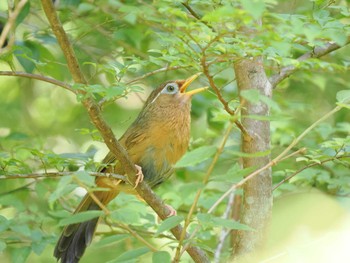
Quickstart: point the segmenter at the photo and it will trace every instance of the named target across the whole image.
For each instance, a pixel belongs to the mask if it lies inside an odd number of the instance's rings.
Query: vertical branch
[[[222,229],[220,234],[219,241],[214,254],[214,261],[215,263],[219,263],[223,247],[226,239],[229,235],[231,231],[230,229],[224,229],[226,228]],[[232,214],[232,208],[234,208],[235,193],[233,192],[231,192],[229,198],[226,208],[226,209],[222,217],[222,218],[227,219],[231,216],[229,215]]]
[[[252,252],[263,243],[266,227],[271,216],[272,202],[272,195],[271,191],[272,187],[271,173],[271,169],[265,169],[259,173],[259,175],[246,182],[243,186],[244,193],[242,203],[242,209],[241,222],[250,226],[257,231],[237,231],[237,238],[235,244],[235,254],[238,256]],[[241,104],[245,105],[242,110],[242,123],[249,135],[249,141],[246,136],[242,136],[242,150],[245,154],[252,155],[259,153],[268,151],[270,148],[270,125],[269,121],[258,120],[248,117],[253,115],[264,116],[269,116],[269,109],[267,105],[261,102],[256,103],[252,103],[241,98]],[[234,66],[239,92],[251,89],[256,89],[263,95],[271,97],[272,91],[272,87],[265,74],[262,62],[262,58],[257,58],[253,59],[244,59],[235,63]],[[260,168],[268,164],[270,160],[270,155],[258,157],[257,156],[243,157],[243,168],[253,167]]]

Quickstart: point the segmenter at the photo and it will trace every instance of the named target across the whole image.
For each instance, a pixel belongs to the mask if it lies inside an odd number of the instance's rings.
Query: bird
[[[180,80],[168,81],[162,84],[149,95],[142,109],[136,119],[119,139],[120,144],[125,148],[129,156],[137,168],[137,183],[143,180],[152,188],[156,187],[168,178],[173,172],[173,166],[186,152],[189,144],[190,136],[190,125],[191,117],[190,113],[192,96],[207,89],[209,87],[201,87],[187,92],[188,86],[201,74],[198,73],[184,80]],[[87,246],[91,243],[99,218],[95,218],[88,221],[65,226],[54,250],[54,257],[62,263],[78,263],[85,251]],[[95,183],[99,187],[107,188],[109,191],[97,191],[93,192],[94,198],[90,194],[86,194],[76,209],[74,214],[85,211],[101,210],[101,203],[104,207],[122,191],[137,194],[133,186],[119,179],[108,177],[96,177]],[[108,173],[125,174],[122,164],[116,160],[115,156],[110,151],[103,160],[99,172]],[[172,210],[169,216],[174,214],[174,210]],[[96,202],[96,197],[100,203]]]

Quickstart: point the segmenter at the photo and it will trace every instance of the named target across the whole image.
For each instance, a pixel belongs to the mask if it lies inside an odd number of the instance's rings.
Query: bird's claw
[[[136,175],[136,179],[134,189],[138,186],[139,183],[143,181],[144,177],[142,170],[142,167],[138,165],[135,165],[136,171],[137,169]]]

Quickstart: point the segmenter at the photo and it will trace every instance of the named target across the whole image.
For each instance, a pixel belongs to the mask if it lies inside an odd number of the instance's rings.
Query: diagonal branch
[[[84,91],[79,91],[85,98],[81,101],[87,110],[91,120],[95,126],[100,132],[108,148],[115,156],[117,160],[123,163],[125,171],[129,180],[135,185],[136,177],[136,171],[135,166],[129,157],[126,150],[123,148],[115,137],[111,129],[101,116],[100,110],[96,102]],[[76,83],[87,84],[87,83],[81,71],[73,49],[63,28],[55,10],[51,0],[41,0],[44,11],[67,61],[68,66],[73,78]],[[162,220],[166,219],[169,213],[169,209],[165,206],[163,202],[151,189],[145,182],[142,182],[135,188],[138,193],[153,209]],[[190,246],[187,251],[195,262],[209,262],[206,253],[197,247]],[[179,225],[174,228],[171,231],[177,239],[179,239],[183,228]]]
[[[292,143],[287,147],[276,157],[264,166],[256,170],[244,178],[239,182],[235,184],[234,184],[214,203],[208,211],[208,213],[212,213],[216,208],[230,193],[230,192],[234,191],[242,186],[249,180],[256,176],[261,172],[265,170],[270,168],[275,165],[279,162],[283,160],[288,156],[290,157],[294,155],[295,154],[291,154],[287,155],[290,150],[296,145],[311,131],[319,124],[323,121],[337,112],[342,109],[342,108],[343,107],[338,105],[330,111],[324,115],[312,124],[295,139],[294,139]]]
[[[341,46],[333,42],[329,42],[327,43],[322,47],[315,47],[313,50],[308,52],[296,59],[299,61],[304,61],[311,58],[319,58],[328,54],[349,44],[350,42],[350,37],[348,37],[347,41],[344,46]],[[269,80],[273,88],[275,88],[278,84],[298,70],[298,68],[292,65],[284,67],[280,71],[280,72],[270,77]]]
[[[193,9],[189,4],[188,2],[184,2],[180,3],[189,11],[189,13],[199,21],[205,25],[209,28],[214,32],[215,32],[215,30],[210,24],[205,21],[201,20],[201,18]]]
[[[288,176],[278,183],[273,187],[272,191],[276,190],[277,188],[298,174],[307,169],[315,166],[322,165],[325,163],[330,162],[344,158],[350,158],[350,155],[346,155],[338,156],[336,154],[336,156],[326,159],[316,163],[312,163],[305,166]]]

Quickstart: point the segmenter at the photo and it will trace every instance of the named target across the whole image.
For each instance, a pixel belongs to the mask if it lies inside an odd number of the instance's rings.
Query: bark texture
[[[234,252],[235,258],[240,258],[243,256],[247,256],[263,245],[266,229],[271,216],[272,204],[272,190],[271,169],[267,169],[262,172],[245,183],[243,187],[244,193],[242,203],[241,222],[256,230],[257,231],[237,231],[234,247]],[[242,123],[249,135],[242,134],[242,151],[247,154],[254,154],[270,151],[270,125],[269,121],[258,120],[253,116],[269,116],[269,106],[260,101],[256,103],[252,103],[241,97],[242,109]],[[271,98],[272,92],[272,87],[266,76],[263,66],[261,57],[260,58],[244,59],[237,62],[234,65],[238,88],[240,93],[245,90],[254,89],[258,90],[261,94]],[[267,154],[259,157],[255,156],[247,157],[243,157],[243,168],[254,167],[257,169],[269,163],[271,155]]]

